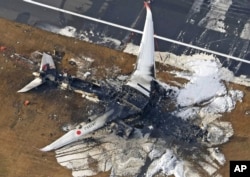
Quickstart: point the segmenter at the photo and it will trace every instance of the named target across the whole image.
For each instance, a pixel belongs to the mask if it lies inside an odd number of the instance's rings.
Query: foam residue
[[[232,0],[211,0],[210,9],[210,10],[206,15],[199,23],[200,26],[204,26],[209,29],[217,31],[224,33],[226,32],[225,27],[224,21],[226,17],[226,14],[228,10],[232,3]]]
[[[240,37],[247,40],[250,40],[250,18],[245,25],[241,33]]]
[[[227,142],[233,134],[232,126],[230,122],[220,122],[217,117],[221,117],[223,113],[233,111],[237,101],[242,101],[243,96],[243,92],[239,90],[235,90],[226,88],[224,81],[236,82],[247,86],[250,83],[246,77],[235,77],[232,72],[227,69],[222,67],[221,62],[212,55],[202,54],[202,53],[191,56],[184,56],[186,55],[179,56],[169,53],[162,53],[156,52],[155,57],[158,62],[168,64],[184,70],[185,71],[174,71],[177,77],[182,77],[189,80],[189,82],[183,85],[177,92],[177,101],[181,108],[175,112],[176,115],[186,120],[201,119],[201,124],[200,126],[208,131],[208,140],[210,145],[218,145]],[[219,152],[218,148],[209,148],[211,160],[209,162],[202,160],[199,163],[204,170],[210,175],[214,174],[218,170],[218,166],[214,165],[214,160],[218,162],[222,166],[225,162],[225,158],[223,154]],[[136,50],[130,43],[125,50],[127,52],[135,52]],[[153,171],[163,168],[158,162]],[[173,172],[174,176],[179,176]],[[182,177],[186,175],[178,175]]]
[[[59,34],[70,37],[75,37],[76,35],[76,28],[75,28],[71,26],[67,26],[63,28],[58,30],[58,34]]]

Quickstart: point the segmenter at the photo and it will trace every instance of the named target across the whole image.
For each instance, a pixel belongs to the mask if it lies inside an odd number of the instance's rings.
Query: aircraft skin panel
[[[149,96],[150,92],[151,82],[155,77],[155,65],[154,54],[155,50],[154,45],[154,33],[152,15],[151,11],[147,3],[145,3],[146,8],[146,12],[147,12],[142,38],[140,45],[139,52],[137,59],[137,63],[136,68],[130,79],[127,84],[128,85],[138,90],[147,96]]]

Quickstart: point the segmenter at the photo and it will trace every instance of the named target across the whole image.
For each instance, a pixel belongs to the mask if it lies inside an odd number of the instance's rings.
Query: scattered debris
[[[73,66],[76,66],[77,65],[76,61],[72,58],[69,60],[69,64]]]
[[[246,110],[248,111],[245,111],[245,115],[250,115],[250,110]]]
[[[8,48],[7,47],[3,46],[0,46],[0,51],[4,51]]]
[[[34,65],[35,63],[30,59],[26,57],[19,54],[15,53],[14,56],[16,59],[20,59],[30,64]]]
[[[57,59],[62,60],[65,55],[65,52],[56,50],[53,51],[53,56]]]
[[[27,106],[31,103],[30,102],[29,100],[25,100],[24,103],[25,106]]]
[[[65,124],[61,127],[62,131],[67,132],[71,130],[75,129],[75,128],[77,124],[73,124],[67,123]]]
[[[38,51],[35,51],[30,54],[30,59],[35,63],[39,63],[39,65],[43,54],[42,53]]]
[[[48,118],[52,120],[56,120],[57,121],[58,119],[58,115],[54,113],[52,113],[48,115]]]
[[[86,72],[85,74],[84,72],[84,77],[86,78],[92,74],[90,72]]]

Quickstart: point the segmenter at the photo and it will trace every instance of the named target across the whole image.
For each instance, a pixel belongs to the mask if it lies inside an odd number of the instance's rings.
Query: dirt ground
[[[56,161],[54,152],[42,153],[38,149],[50,143],[63,134],[59,127],[66,122],[71,122],[74,117],[79,117],[84,120],[85,108],[89,102],[83,99],[78,95],[57,89],[41,87],[30,92],[22,94],[16,92],[34,77],[30,74],[34,71],[34,67],[21,59],[11,58],[10,56],[15,52],[27,57],[33,52],[37,50],[42,51],[52,51],[55,49],[66,52],[66,54],[63,60],[56,63],[59,68],[68,70],[74,75],[75,68],[68,64],[68,60],[72,57],[84,55],[96,59],[92,67],[98,67],[97,79],[110,76],[106,69],[115,65],[121,69],[120,74],[128,74],[132,72],[136,57],[128,54],[62,36],[50,33],[27,26],[0,19],[0,46],[6,46],[6,50],[0,52],[0,106],[0,177],[71,177],[71,171],[60,166]],[[230,113],[224,115],[222,119],[228,121],[232,122],[235,133],[228,143],[224,144],[221,148],[227,159],[227,164],[218,171],[226,177],[229,176],[229,160],[250,160],[250,102],[248,101],[250,97],[250,89],[246,87],[229,84],[229,87],[235,87],[245,92],[243,103],[238,103],[236,109]],[[173,78],[165,73],[159,73],[162,80],[168,80]],[[29,100],[30,104],[25,107],[24,100]],[[165,69],[171,69],[171,67],[162,67]],[[108,175],[102,174],[98,177]],[[249,114],[245,113],[249,110]]]

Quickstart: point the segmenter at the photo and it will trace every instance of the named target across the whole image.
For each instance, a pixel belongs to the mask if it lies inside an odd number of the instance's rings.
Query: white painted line
[[[39,6],[53,10],[61,12],[75,16],[93,21],[108,25],[122,29],[137,33],[141,34],[143,33],[142,31],[127,27],[113,23],[98,19],[84,15],[80,14],[70,11],[66,10],[56,7],[41,3],[33,1],[34,0],[22,0],[25,2]],[[195,49],[205,52],[220,56],[228,58],[245,63],[246,63],[250,64],[250,61],[237,57],[214,51],[200,47],[193,45],[185,43],[171,39],[164,37],[156,35],[153,36],[156,38],[165,41],[183,46],[189,47]]]

